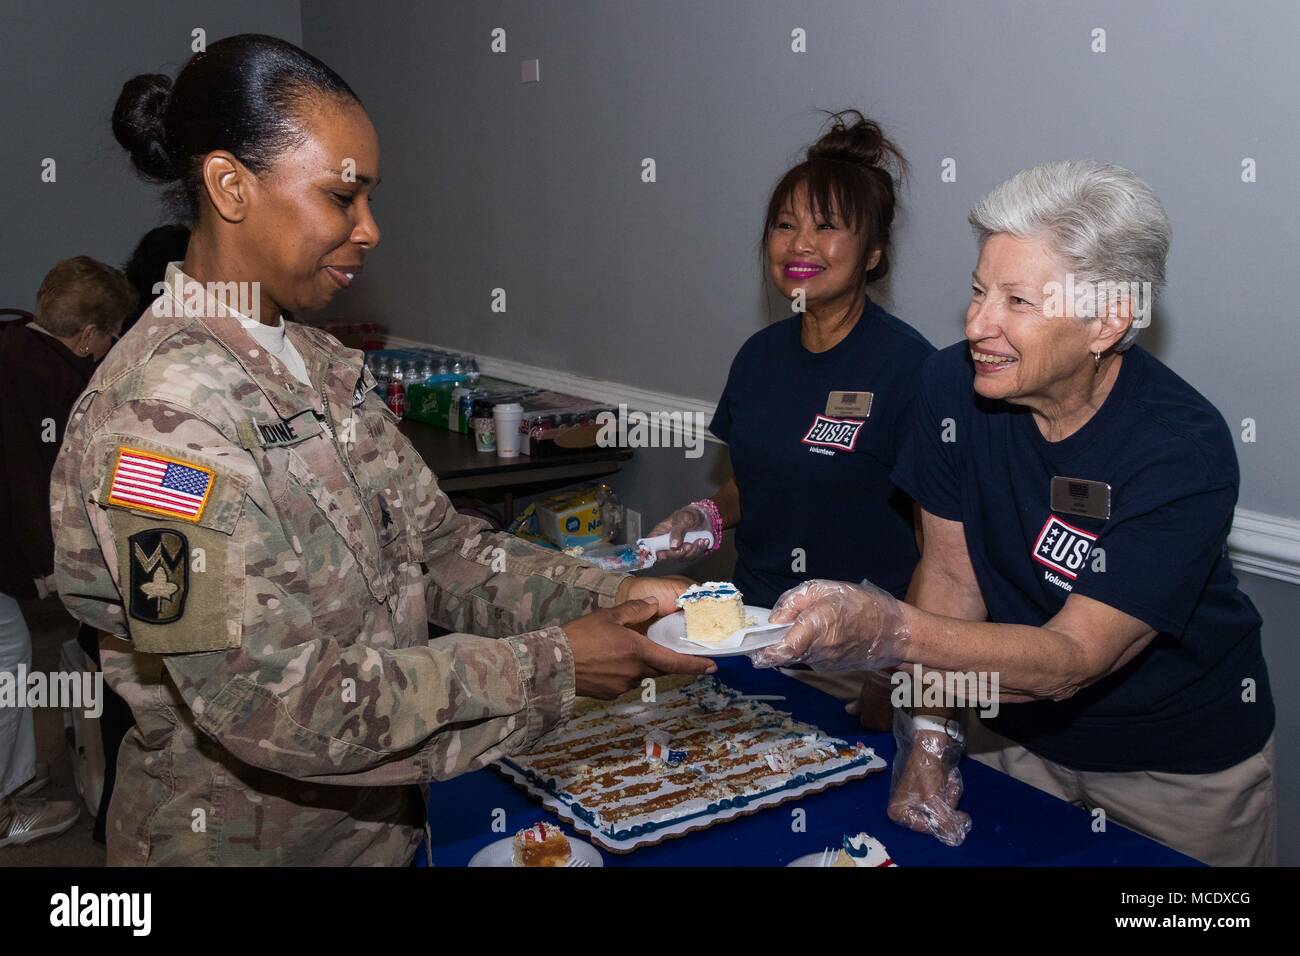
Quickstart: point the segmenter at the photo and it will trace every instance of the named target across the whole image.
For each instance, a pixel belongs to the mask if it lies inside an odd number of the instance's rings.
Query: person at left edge
[[[45,276],[37,292],[34,321],[6,330],[0,340],[0,671],[13,679],[19,667],[32,668],[32,641],[18,599],[46,598],[53,586],[53,540],[48,503],[51,475],[68,415],[94,370],[117,337],[133,301],[126,278],[115,269],[84,255],[57,262]],[[35,796],[50,778],[49,767],[36,763],[36,743],[32,707],[0,705],[0,848],[27,843],[67,831],[79,817],[78,803]],[[82,626],[86,641],[95,641],[95,630]]]
[[[683,506],[655,526],[651,535],[670,534],[669,548],[657,553],[660,559],[693,560],[707,552],[705,541],[682,542],[686,532],[711,529],[715,515],[721,528],[735,528],[736,564],[732,578],[747,604],[770,608],[785,591],[808,579],[871,580],[902,598],[918,560],[913,503],[890,479],[920,378],[920,366],[935,349],[917,331],[870,299],[869,289],[888,274],[897,185],[906,168],[905,159],[876,123],[851,110],[833,114],[827,130],[779,180],[768,198],[762,236],[762,266],[769,283],[794,304],[802,295],[804,310],[755,333],[736,354],[709,430],[728,443],[733,475],[710,497]],[[802,671],[796,675],[856,705],[865,674],[825,675]],[[887,707],[874,707],[877,729],[888,730],[893,716]]]
[[[380,176],[378,138],[357,95],[326,65],[288,42],[259,34],[215,41],[191,58],[176,79],[150,73],[127,81],[114,112],[114,133],[146,177],[175,186],[194,226],[184,262],[171,264],[166,290],[102,363],[73,411],[51,481],[56,585],[70,612],[111,635],[100,644],[105,679],[129,702],[137,722],[122,744],[107,833],[109,865],[408,865],[425,830],[427,785],[532,747],[570,714],[576,694],[611,697],[658,673],[707,673],[712,662],[669,652],[629,627],[671,604],[686,582],[611,574],[524,542],[457,513],[377,395],[360,355],[319,330],[283,320],[283,312],[322,308],[355,279],[380,234],[369,203]],[[430,642],[429,620],[456,633]]]

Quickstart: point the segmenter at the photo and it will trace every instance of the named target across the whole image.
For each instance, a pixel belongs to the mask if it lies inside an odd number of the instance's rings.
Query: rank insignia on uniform
[[[163,516],[197,523],[201,518],[216,478],[214,471],[201,465],[120,445],[108,496],[108,503]]]
[[[128,542],[130,553],[130,588],[129,611],[131,617],[152,624],[167,624],[180,619],[184,610],[188,581],[188,544],[184,535],[173,530],[158,528],[139,532],[130,536]]]

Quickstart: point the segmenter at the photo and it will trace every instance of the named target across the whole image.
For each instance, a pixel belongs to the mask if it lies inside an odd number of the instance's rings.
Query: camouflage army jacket
[[[102,363],[72,413],[51,482],[56,584],[73,616],[113,636],[102,641],[104,678],[130,705],[137,723],[122,744],[109,822],[109,864],[406,864],[423,833],[427,785],[528,748],[566,717],[574,696],[573,661],[561,624],[612,602],[622,578],[488,530],[483,522],[458,514],[375,393],[361,355],[320,331],[290,322],[287,334],[305,360],[314,388],[298,382],[212,299],[187,317],[175,294],[161,296]],[[427,620],[458,632],[429,642]]]

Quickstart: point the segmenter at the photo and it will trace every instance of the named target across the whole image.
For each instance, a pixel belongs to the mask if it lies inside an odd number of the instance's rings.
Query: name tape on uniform
[[[313,412],[309,410],[290,419],[280,419],[262,420],[251,418],[237,423],[237,429],[240,433],[241,443],[250,450],[254,447],[270,448],[292,446],[315,436],[321,432],[322,425]]]

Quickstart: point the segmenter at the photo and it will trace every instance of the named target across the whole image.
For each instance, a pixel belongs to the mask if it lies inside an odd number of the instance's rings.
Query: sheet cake
[[[749,700],[711,677],[659,679],[654,703],[643,702],[638,691],[608,702],[580,698],[569,723],[543,740],[533,752],[499,760],[498,769],[607,850],[624,852],[809,794],[883,768],[886,763],[870,748],[825,735],[815,727],[759,701]]]

